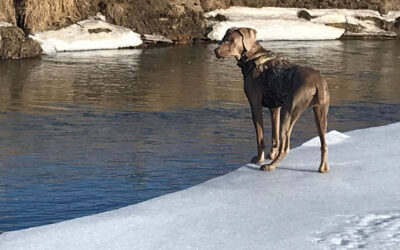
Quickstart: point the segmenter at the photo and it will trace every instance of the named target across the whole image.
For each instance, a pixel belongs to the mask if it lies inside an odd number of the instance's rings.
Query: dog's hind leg
[[[281,108],[279,107],[277,108],[270,109],[272,133],[271,140],[271,148],[267,158],[273,160],[278,156],[280,143],[279,137],[280,129],[280,114]]]
[[[293,107],[295,108],[282,107],[282,113],[280,133],[281,140],[278,155],[270,164],[266,164],[260,167],[260,170],[266,171],[266,170],[270,171],[274,170],[281,160],[289,153],[290,149],[290,138],[294,125],[300,116],[307,106],[301,105],[297,105]]]
[[[329,101],[328,103],[318,104],[317,105],[313,107],[315,121],[317,128],[321,144],[321,162],[319,168],[319,172],[324,173],[325,173],[329,172],[329,168],[327,160],[328,154],[328,148],[325,140],[325,136],[327,127],[327,115],[329,107]]]

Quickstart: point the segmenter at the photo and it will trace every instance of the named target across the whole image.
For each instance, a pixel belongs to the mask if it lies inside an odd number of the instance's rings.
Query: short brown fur
[[[329,171],[327,159],[328,150],[325,139],[325,135],[327,127],[327,114],[330,102],[330,97],[326,80],[321,75],[318,71],[312,68],[295,65],[295,69],[291,79],[291,88],[279,106],[270,108],[271,113],[272,133],[271,148],[267,157],[273,161],[271,163],[262,165],[260,169],[269,171],[274,170],[281,160],[289,153],[290,147],[290,138],[292,131],[294,125],[303,111],[308,107],[312,107],[314,112],[315,121],[320,139],[321,145],[321,160],[318,172],[325,173]],[[214,51],[218,58],[222,58],[235,57],[239,63],[246,59],[255,61],[258,51],[265,51],[260,44],[256,42],[256,30],[248,28],[232,28],[227,31],[221,43]],[[265,92],[263,88],[263,78],[256,74],[247,73],[242,69],[244,80],[244,90],[250,105],[254,124],[256,132],[257,146],[257,155],[250,160],[254,163],[261,163],[265,161],[264,152],[264,142],[263,119],[262,109]],[[287,61],[281,60],[285,64]]]

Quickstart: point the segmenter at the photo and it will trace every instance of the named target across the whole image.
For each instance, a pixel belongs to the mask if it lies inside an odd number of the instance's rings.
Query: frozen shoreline
[[[374,20],[380,20],[384,22],[392,22],[400,15],[400,11],[392,11],[382,17],[379,12],[371,10],[327,9],[310,9],[265,7],[261,8],[239,7],[231,7],[227,9],[214,10],[205,14],[208,25],[213,29],[206,35],[211,41],[220,41],[228,28],[235,27],[250,27],[258,30],[257,39],[265,41],[270,40],[331,40],[338,39],[344,36],[350,38],[374,37],[389,38],[396,38],[396,33],[384,30],[377,26]],[[99,15],[53,32],[53,30],[35,33],[29,36],[40,43],[44,54],[53,54],[66,51],[77,51],[113,49],[136,47],[143,43],[142,39],[151,44],[161,43],[172,44],[171,40],[161,36],[135,33],[131,29],[107,23],[104,16]],[[310,21],[299,17],[299,11],[306,11],[310,17]],[[218,16],[226,17],[227,21],[212,21]]]
[[[258,33],[257,39],[262,40],[329,40],[338,39],[343,36],[354,37],[387,37],[396,38],[396,33],[382,29],[374,20],[378,20],[381,22],[393,22],[396,16],[400,16],[400,12],[390,12],[385,16],[381,16],[378,11],[368,10],[338,9],[313,9],[291,8],[264,7],[260,8],[240,7],[234,6],[227,9],[221,9],[212,11],[205,14],[205,16],[208,20],[208,24],[212,27],[212,31],[207,36],[212,40],[221,40],[227,29],[233,27],[248,27],[256,29]],[[224,19],[224,21],[213,21],[212,19],[218,17]],[[300,17],[300,11],[303,11],[303,17]]]
[[[367,248],[392,249],[400,245],[400,235],[396,232],[400,226],[400,197],[398,193],[400,186],[400,175],[398,147],[400,140],[400,123],[352,131],[344,133],[330,132],[329,156],[330,174],[317,174],[319,159],[319,145],[311,140],[304,145],[293,150],[275,171],[266,173],[258,171],[256,165],[249,164],[230,173],[185,190],[156,198],[145,202],[108,212],[54,224],[7,233],[0,235],[0,249],[185,249],[191,248],[212,249],[339,249],[355,247],[363,245]]]
[[[205,14],[206,21],[212,30],[206,35],[211,41],[220,41],[228,28],[235,27],[249,27],[258,30],[257,39],[262,41],[273,40],[331,40],[343,38],[380,38],[393,39],[398,35],[394,32],[378,27],[378,23],[393,23],[400,15],[400,11],[391,11],[387,14],[382,16],[379,12],[371,10],[331,9],[309,9],[269,7],[255,8],[234,6],[227,9],[218,9]],[[105,50],[110,49],[130,48],[140,46],[144,42],[148,44],[173,44],[173,41],[162,36],[151,34],[138,34],[128,28],[111,24],[106,21],[104,16],[98,15],[61,29],[32,33],[30,37],[41,44],[44,54],[52,54],[69,51]],[[227,20],[221,21],[214,20],[222,15]],[[299,11],[304,11],[306,16],[300,17]],[[8,26],[9,24],[1,22],[0,26]]]
[[[40,43],[44,54],[50,55],[60,52],[77,51],[100,50],[115,49],[137,47],[143,43],[139,34],[135,33],[131,29],[111,24],[106,22],[104,16],[98,16],[100,17],[81,21],[76,24],[74,24],[60,30],[39,32],[30,35],[31,38]]]

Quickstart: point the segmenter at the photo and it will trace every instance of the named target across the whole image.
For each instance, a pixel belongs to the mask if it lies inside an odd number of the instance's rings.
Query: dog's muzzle
[[[219,47],[217,47],[214,51],[215,54],[218,59],[222,58],[219,51]]]

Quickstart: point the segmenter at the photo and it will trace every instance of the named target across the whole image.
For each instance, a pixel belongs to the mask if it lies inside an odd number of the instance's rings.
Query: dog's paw
[[[278,152],[272,152],[272,151],[267,155],[267,159],[273,160],[276,159],[277,155],[278,157]]]
[[[252,158],[250,162],[255,164],[264,162],[264,158],[262,156],[261,158],[257,156],[256,156],[252,157]]]
[[[328,165],[326,164],[322,164],[319,168],[319,172],[322,173],[328,173],[329,171],[330,170]]]
[[[267,159],[274,160],[278,157],[279,153],[279,149],[276,147],[272,147],[270,150],[270,151],[267,156]]]
[[[270,164],[264,164],[266,165],[262,165],[260,168],[261,171],[273,171],[275,168],[276,167]]]

